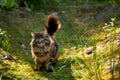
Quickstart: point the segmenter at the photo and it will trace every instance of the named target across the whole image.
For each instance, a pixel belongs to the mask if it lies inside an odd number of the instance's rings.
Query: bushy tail
[[[59,29],[60,29],[61,25],[60,21],[54,16],[50,15],[48,15],[47,20],[47,22],[44,29],[47,30],[48,34],[51,36],[53,36],[55,32]]]

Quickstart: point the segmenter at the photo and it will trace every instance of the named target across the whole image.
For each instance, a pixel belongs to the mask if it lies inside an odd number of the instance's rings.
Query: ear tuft
[[[61,22],[59,21],[57,21],[58,27],[59,30],[61,27]]]
[[[33,32],[31,32],[31,36],[34,37],[35,35],[35,33]]]

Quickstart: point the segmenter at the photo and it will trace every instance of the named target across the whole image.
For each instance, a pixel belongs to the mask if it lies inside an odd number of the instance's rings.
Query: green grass
[[[97,44],[98,45],[105,41],[104,40],[106,35],[110,33],[110,34],[114,33],[114,30],[119,29],[120,24],[118,27],[116,26],[113,27],[112,31],[106,31],[108,30],[101,28],[105,26],[98,27],[94,27],[100,24],[94,21],[90,23],[95,24],[91,27],[80,24],[83,22],[76,22],[76,18],[74,15],[77,13],[72,13],[68,15],[67,16],[68,13],[65,14],[60,16],[60,20],[62,21],[62,28],[57,32],[55,37],[58,42],[59,42],[60,46],[60,51],[59,51],[61,54],[58,63],[53,68],[53,72],[46,72],[44,69],[38,72],[33,71],[34,64],[30,51],[30,46],[29,44],[31,40],[31,36],[30,33],[34,31],[38,31],[37,32],[41,31],[44,25],[46,17],[40,16],[34,13],[32,14],[22,14],[13,14],[5,15],[7,16],[3,19],[3,23],[0,26],[3,30],[5,30],[10,34],[6,34],[8,35],[10,40],[11,48],[7,51],[11,53],[11,54],[15,60],[16,61],[2,60],[0,62],[0,79],[3,80],[19,80],[23,79],[32,80],[111,80],[115,80],[119,79],[120,68],[119,64],[118,64],[114,66],[113,64],[113,60],[117,60],[116,58],[117,56],[120,61],[119,56],[120,58],[120,52],[113,44],[114,35],[109,37],[112,39],[102,47],[97,48]],[[85,52],[86,48],[92,46],[94,46],[94,50],[93,54],[89,55],[88,56]],[[109,71],[109,69],[105,69],[108,65],[108,63],[111,67]],[[27,48],[27,49],[22,48],[23,43]]]

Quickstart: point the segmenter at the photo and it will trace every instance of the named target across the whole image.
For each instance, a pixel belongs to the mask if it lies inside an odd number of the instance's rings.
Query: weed
[[[2,73],[0,76],[0,80],[2,80]]]
[[[61,71],[62,69],[63,71],[63,68],[67,66],[64,65],[59,68],[60,69],[55,70],[54,67],[52,67],[53,73],[56,78],[57,78]]]
[[[7,32],[1,29],[0,30],[0,47],[4,50],[6,51],[10,49],[10,40],[7,34]]]
[[[30,32],[35,31],[35,32],[39,32],[43,27],[44,26],[43,22],[44,20],[43,16],[39,16],[34,14],[30,14],[27,18],[25,16],[23,20],[20,15],[21,14],[5,16],[7,17],[5,21],[6,23],[3,24],[3,29],[6,29],[7,31],[2,30],[1,28],[0,33],[0,47],[1,47],[5,50],[9,50],[10,46],[11,47],[15,48],[10,51],[15,54],[15,58],[17,55],[17,60],[14,61],[16,62],[11,62],[7,60],[2,61],[4,62],[0,66],[0,71],[14,79],[22,79],[35,80],[39,79],[44,80],[72,80],[100,80],[104,79],[105,80],[109,80],[112,76],[112,79],[116,79],[114,74],[116,73],[115,68],[116,67],[114,64],[115,56],[120,56],[120,55],[116,55],[114,43],[115,35],[110,36],[111,40],[106,43],[104,43],[104,39],[109,38],[108,36],[109,32],[111,34],[115,34],[114,29],[115,31],[116,27],[114,24],[115,18],[112,18],[112,23],[108,23],[107,25],[96,28],[96,27],[91,28],[91,25],[90,27],[84,26],[80,24],[82,22],[77,21],[75,16],[78,12],[74,12],[76,10],[73,10],[73,13],[69,16],[66,16],[69,14],[67,13],[60,16],[63,16],[63,22],[61,30],[59,31],[55,37],[60,44],[60,52],[61,54],[57,64],[54,68],[52,66],[53,72],[48,73],[44,71],[36,72],[33,71],[32,68],[34,64],[30,53],[29,44],[31,38],[30,36]],[[93,46],[94,50],[92,54],[88,55],[84,52],[89,46]],[[103,37],[103,41],[101,41],[105,44],[101,47],[97,47],[97,42],[101,40]],[[105,70],[106,66],[108,66],[109,61],[110,59],[110,68],[111,72],[107,73],[106,74],[107,70]],[[21,49],[21,44],[24,44],[27,48],[27,50]],[[6,32],[8,31],[11,36],[12,34],[11,46],[10,43],[10,39],[8,33]],[[96,22],[95,21],[91,22],[91,23],[95,24]],[[1,80],[4,76],[5,75],[1,75]],[[14,20],[18,19],[18,22]],[[76,23],[73,22],[75,21]],[[8,64],[10,65],[5,65]]]

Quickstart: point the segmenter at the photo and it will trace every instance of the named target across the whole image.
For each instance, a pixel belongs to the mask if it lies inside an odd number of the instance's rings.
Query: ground
[[[120,22],[118,18],[119,17],[119,13],[117,11],[116,15],[110,18],[108,17],[104,19],[104,14],[100,15],[100,12],[106,14],[110,12],[110,9],[105,13],[106,8],[108,9],[110,6],[95,6],[86,5],[81,7],[73,6],[69,6],[64,9],[54,12],[49,12],[45,13],[41,11],[42,12],[37,12],[33,13],[28,11],[23,8],[17,9],[13,11],[3,12],[3,13],[0,17],[0,27],[4,32],[5,30],[8,37],[9,38],[4,41],[8,41],[3,48],[0,48],[0,79],[3,80],[57,80],[119,80],[120,78],[120,43],[119,45],[120,37],[119,39],[120,31]],[[54,66],[53,71],[54,72],[48,72],[43,69],[43,70],[37,72],[33,71],[34,63],[32,57],[31,58],[30,46],[29,44],[31,40],[31,36],[30,33],[33,32],[37,32],[41,31],[44,26],[46,19],[46,18],[48,14],[53,14],[57,16],[60,20],[62,24],[62,26],[60,30],[56,33],[55,37],[58,42],[59,42],[60,46],[59,54],[60,53],[61,54],[59,58],[58,63]],[[97,9],[94,11],[89,10],[91,9],[95,9],[93,8]],[[115,9],[114,9],[115,12],[117,10]],[[117,8],[118,4],[116,7]],[[106,23],[105,25],[103,24]]]

